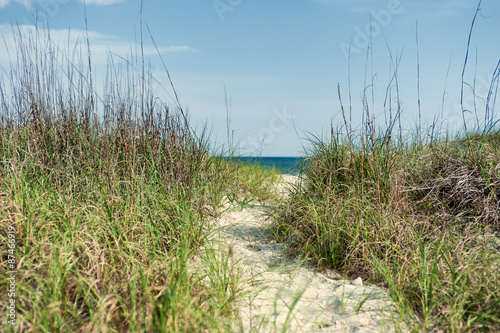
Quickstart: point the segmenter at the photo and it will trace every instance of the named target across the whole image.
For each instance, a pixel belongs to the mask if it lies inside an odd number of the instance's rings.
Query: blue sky
[[[421,111],[424,132],[436,116],[444,118],[443,126],[454,132],[463,125],[460,101],[461,76],[470,27],[478,2],[470,0],[425,0],[421,1],[375,0],[290,0],[286,1],[254,0],[146,0],[143,4],[143,22],[148,25],[176,87],[182,106],[186,108],[193,125],[199,130],[207,122],[215,147],[226,143],[226,114],[225,89],[230,100],[231,128],[242,155],[283,156],[302,155],[306,137],[329,134],[331,122],[336,127],[342,124],[336,84],[342,88],[344,107],[349,107],[347,49],[351,44],[350,77],[352,100],[352,128],[360,128],[362,109],[361,94],[373,75],[376,121],[381,127],[385,124],[384,101],[386,89],[391,80],[390,51],[394,57],[401,55],[398,75],[403,124],[407,130],[413,128],[418,120],[416,24],[418,18]],[[88,0],[86,4],[88,27],[94,65],[103,82],[108,52],[127,58],[131,49],[136,50],[140,39],[140,0]],[[69,30],[71,42],[84,39],[84,3],[80,0],[0,0],[0,32],[5,42],[0,42],[0,66],[7,70],[10,62],[5,49],[12,41],[11,24],[20,24],[27,30],[37,19],[48,22],[54,42],[67,45]],[[469,65],[466,72],[466,81],[472,85],[476,71],[477,110],[480,115],[484,114],[481,99],[486,97],[493,72],[500,58],[500,0],[484,0],[472,35]],[[154,76],[170,93],[160,93],[165,102],[173,104],[167,78],[149,36],[145,33],[145,54]],[[373,69],[369,67],[366,81],[367,34],[371,29]],[[465,102],[472,106],[472,93],[465,89]],[[450,64],[449,77],[445,79]]]

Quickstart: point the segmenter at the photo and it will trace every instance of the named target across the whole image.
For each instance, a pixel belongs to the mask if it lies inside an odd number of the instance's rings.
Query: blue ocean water
[[[274,168],[278,170],[281,174],[297,174],[300,172],[301,166],[305,161],[305,157],[251,157],[245,156],[236,158],[245,163],[257,163],[264,167]]]

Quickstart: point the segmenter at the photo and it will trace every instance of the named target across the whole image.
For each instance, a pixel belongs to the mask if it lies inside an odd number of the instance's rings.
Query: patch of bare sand
[[[217,230],[214,237],[228,247],[232,247],[232,251],[237,261],[237,266],[240,271],[240,296],[238,300],[240,315],[233,325],[234,331],[249,332],[389,332],[405,330],[404,326],[395,328],[392,318],[396,318],[395,310],[387,291],[377,287],[365,285],[358,279],[351,281],[343,280],[341,276],[331,271],[326,276],[299,259],[287,257],[285,249],[286,244],[279,244],[271,239],[269,229],[272,219],[266,214],[265,207],[253,206],[237,211],[229,210],[215,222]],[[278,190],[286,195],[287,188],[300,181],[297,176],[284,175],[282,183],[278,185]]]

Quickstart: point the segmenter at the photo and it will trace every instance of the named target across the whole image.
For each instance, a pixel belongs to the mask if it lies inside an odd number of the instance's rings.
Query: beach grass
[[[83,61],[86,50],[62,51],[51,44],[49,36],[28,37],[17,27],[16,53],[18,61],[10,73],[0,78],[0,237],[3,245],[15,239],[14,268],[9,268],[10,252],[2,250],[0,271],[5,276],[15,270],[16,325],[7,325],[7,303],[0,302],[0,330],[8,332],[27,331],[146,331],[185,332],[231,331],[231,322],[238,317],[239,278],[230,253],[218,255],[206,246],[213,231],[211,221],[222,214],[225,202],[242,208],[253,202],[273,204],[274,234],[278,241],[286,241],[290,253],[305,255],[322,268],[333,268],[349,278],[362,277],[363,281],[389,289],[398,314],[394,325],[414,331],[445,330],[455,332],[500,330],[500,145],[500,132],[491,126],[465,132],[451,139],[441,139],[436,131],[427,139],[419,126],[410,140],[395,130],[402,116],[399,107],[388,128],[375,130],[375,122],[367,108],[362,131],[356,134],[347,121],[339,130],[332,128],[329,138],[312,137],[301,174],[303,181],[296,183],[287,199],[280,198],[273,185],[280,180],[277,171],[239,162],[237,158],[224,158],[224,151],[214,154],[205,131],[194,132],[179,102],[173,106],[159,101],[143,68],[122,71],[111,64],[103,93],[96,93],[91,63]],[[6,295],[12,282],[0,280],[1,294]],[[204,268],[197,270],[193,262],[201,257]]]
[[[221,213],[221,204],[228,196],[237,201],[247,197],[265,200],[273,194],[262,184],[274,182],[277,173],[226,161],[214,156],[205,136],[192,130],[182,108],[161,103],[149,88],[149,81],[142,75],[115,76],[119,71],[110,65],[108,81],[102,94],[94,90],[91,65],[81,61],[73,62],[44,35],[24,35],[20,27],[15,27],[17,60],[10,74],[2,76],[0,114],[0,236],[2,244],[14,244],[13,252],[2,249],[1,276],[10,276],[7,271],[15,271],[15,283],[3,278],[0,283],[2,298],[15,285],[15,325],[8,324],[8,302],[0,302],[1,332],[136,331],[190,332],[195,331],[227,331],[234,314],[238,289],[238,277],[228,257],[222,258],[200,250],[207,242],[212,231],[210,221]],[[203,269],[193,271],[192,259],[201,256],[205,260]],[[76,48],[73,59],[86,59]],[[136,70],[121,73],[142,73]]]
[[[339,128],[332,127],[328,137],[311,136],[307,155],[308,162],[302,169],[303,181],[293,188],[286,202],[273,210],[276,221],[274,234],[278,241],[286,241],[291,252],[311,259],[320,269],[333,268],[349,279],[361,277],[365,282],[387,288],[393,299],[398,315],[394,320],[395,327],[416,332],[442,331],[455,332],[500,331],[500,133],[498,116],[494,114],[500,67],[493,67],[488,95],[479,104],[477,95],[473,96],[473,110],[468,110],[463,101],[464,89],[468,84],[462,73],[462,107],[463,125],[458,134],[451,135],[442,129],[444,125],[439,116],[425,129],[421,119],[419,74],[417,69],[418,116],[414,130],[405,134],[402,128],[402,103],[399,98],[397,59],[391,56],[391,81],[387,87],[387,102],[383,106],[385,123],[379,127],[380,117],[375,113],[374,82],[367,82],[362,98],[363,102],[361,130],[354,131],[349,120],[352,115],[351,92],[349,87],[349,107],[344,105],[339,84],[338,95],[343,123]],[[480,6],[481,0],[471,25],[463,71],[467,69],[471,34]],[[366,69],[370,68],[370,54],[366,54]]]
[[[500,331],[500,131],[493,126],[486,126],[481,130],[463,132],[452,139],[420,135],[423,129],[418,128],[412,139],[399,139],[404,137],[397,129],[400,111],[389,128],[375,129],[375,118],[370,118],[370,112],[363,110],[368,115],[359,134],[351,130],[348,122],[339,130],[332,128],[330,138],[311,137],[306,165],[302,169],[303,181],[293,188],[287,202],[274,208],[276,222],[274,234],[278,241],[286,241],[291,254],[304,256],[315,262],[320,269],[332,268],[350,279],[361,277],[365,282],[387,288],[392,296],[399,316],[396,320],[396,327],[402,323],[412,331],[430,331],[437,329],[453,332]]]

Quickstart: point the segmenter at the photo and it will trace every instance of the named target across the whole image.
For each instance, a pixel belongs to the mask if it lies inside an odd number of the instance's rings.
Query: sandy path
[[[231,246],[240,270],[240,297],[237,302],[241,309],[239,322],[234,324],[234,331],[253,332],[389,332],[396,331],[392,323],[391,316],[395,316],[391,300],[386,291],[377,287],[364,285],[359,279],[352,281],[342,280],[340,276],[330,271],[329,277],[297,259],[287,257],[284,253],[284,244],[278,244],[270,238],[268,227],[272,221],[267,217],[264,207],[256,206],[237,211],[229,211],[216,221],[217,231],[214,236],[227,246]],[[284,175],[284,180],[289,182],[297,181],[297,177]],[[283,192],[286,185],[280,185]]]

